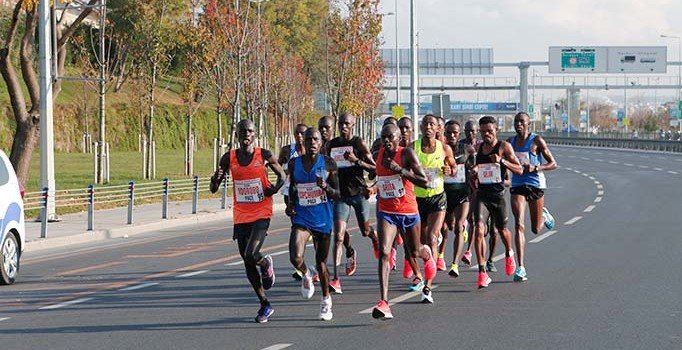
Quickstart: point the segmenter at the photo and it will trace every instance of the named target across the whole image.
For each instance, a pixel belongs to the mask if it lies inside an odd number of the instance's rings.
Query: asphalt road
[[[548,174],[547,205],[558,220],[554,233],[527,234],[527,283],[515,283],[501,272],[492,275],[493,283],[485,291],[476,289],[476,270],[464,269],[461,278],[453,279],[441,272],[436,278],[433,305],[420,304],[418,294],[407,295],[408,281],[401,278],[400,271],[392,273],[390,299],[397,302],[392,308],[395,318],[390,321],[376,321],[367,312],[379,298],[376,260],[372,256],[369,241],[361,237],[352,218],[353,243],[360,255],[357,275],[342,278],[344,295],[333,295],[334,320],[328,322],[318,321],[320,288],[311,301],[300,298],[300,284],[292,279],[287,250],[289,226],[287,217],[274,218],[265,249],[275,255],[276,285],[268,294],[276,313],[266,325],[252,322],[259,305],[244,275],[235,243],[231,239],[231,223],[227,221],[199,227],[180,227],[129,238],[25,254],[18,284],[0,288],[0,346],[4,349],[266,349],[455,349],[551,349],[682,349],[682,241],[679,198],[682,194],[682,155],[576,148],[552,147],[561,168]],[[310,249],[306,260],[311,263],[313,255]],[[453,257],[449,246],[446,262]]]

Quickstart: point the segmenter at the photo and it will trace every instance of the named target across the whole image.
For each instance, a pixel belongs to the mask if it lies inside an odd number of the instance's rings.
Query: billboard
[[[636,46],[624,47],[588,46],[562,47],[554,46],[549,48],[549,73],[634,73],[638,74],[651,73],[666,73],[667,67],[667,46]]]
[[[493,48],[420,48],[417,53],[420,76],[440,75],[490,75],[494,73],[493,68]],[[385,48],[380,50],[380,54],[384,63],[385,76],[395,76],[398,57],[400,62],[400,75],[409,75],[412,58],[409,49],[400,49],[396,51],[394,48]]]

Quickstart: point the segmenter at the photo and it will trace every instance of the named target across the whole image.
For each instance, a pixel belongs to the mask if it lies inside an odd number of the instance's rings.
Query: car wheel
[[[14,283],[19,269],[19,250],[15,236],[9,232],[0,247],[0,283],[7,285]]]

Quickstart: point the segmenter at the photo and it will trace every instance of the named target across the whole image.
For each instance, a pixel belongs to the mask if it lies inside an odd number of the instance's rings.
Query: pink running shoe
[[[390,270],[396,270],[397,261],[396,254],[396,249],[392,247],[389,259],[389,264]]]
[[[479,272],[478,279],[478,287],[479,289],[483,288],[487,288],[489,284],[490,284],[492,280],[491,279],[486,272]]]
[[[408,279],[412,278],[413,274],[413,272],[412,268],[409,263],[407,259],[404,260],[403,268],[403,272],[402,274],[403,278]]]
[[[436,275],[437,270],[436,266],[436,262],[431,251],[430,247],[425,245],[424,248],[428,250],[429,256],[428,260],[425,260],[424,265],[424,270],[425,280],[429,280],[433,279]]]
[[[509,276],[510,276],[515,272],[516,266],[513,255],[505,258],[505,273]]]
[[[436,264],[438,272],[439,271],[446,271],[446,267],[444,258],[443,257],[439,257]]]
[[[342,294],[341,284],[339,279],[334,279],[330,281],[329,284],[330,291],[336,294]]]
[[[372,312],[372,317],[376,319],[388,320],[393,318],[393,316],[387,301],[383,300],[380,300],[376,306],[374,308]]]
[[[469,266],[471,265],[472,258],[472,254],[469,250],[465,251],[461,259],[461,261],[465,264]]]

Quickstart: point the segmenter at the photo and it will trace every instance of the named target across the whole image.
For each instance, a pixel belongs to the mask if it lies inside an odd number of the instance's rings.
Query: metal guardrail
[[[209,192],[210,177],[201,178],[196,176],[188,179],[173,180],[166,178],[160,181],[141,183],[130,182],[126,185],[102,186],[101,191],[92,184],[84,189],[72,189],[55,191],[55,208],[82,208],[87,211],[87,231],[93,231],[95,221],[95,206],[104,204],[117,207],[128,206],[126,221],[131,226],[134,222],[134,212],[135,204],[142,200],[161,199],[161,206],[160,219],[168,219],[168,206],[171,196],[192,194],[192,214],[197,214],[199,194]],[[40,191],[26,193],[24,199],[24,211],[41,210],[41,219],[47,216],[47,209],[48,187]],[[221,188],[221,209],[227,209],[227,197],[232,188],[232,181],[227,178],[223,182]],[[47,230],[47,220],[42,219],[41,228],[41,238],[45,238]],[[276,175],[268,173],[269,180],[274,183],[276,179]]]
[[[596,135],[592,134],[582,133],[561,134],[553,133],[539,133],[549,144],[562,145],[595,147],[633,149],[655,151],[673,152],[682,153],[682,141],[665,140],[657,139],[646,139],[626,137],[625,138],[607,134],[603,138],[601,134]],[[499,138],[504,140],[516,134],[505,132],[499,134]]]

